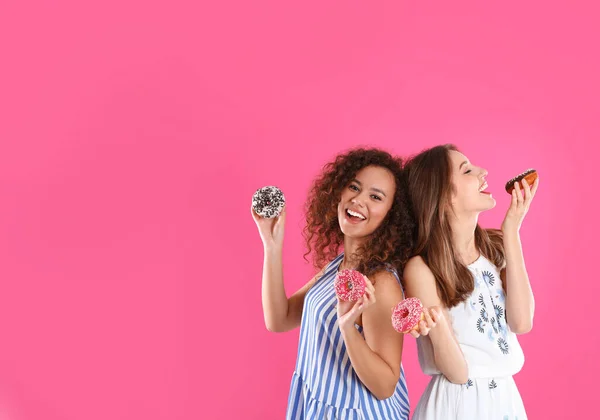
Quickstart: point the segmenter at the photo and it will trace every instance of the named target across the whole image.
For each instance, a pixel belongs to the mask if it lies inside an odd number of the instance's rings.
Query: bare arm
[[[262,302],[265,324],[268,330],[274,332],[282,332],[291,330],[299,326],[301,322],[303,304],[306,293],[314,284],[321,275],[322,271],[301,288],[288,299],[284,288],[282,254],[285,222],[286,215],[285,209],[279,217],[272,219],[261,218],[251,209],[252,216],[258,228],[263,245],[264,255],[262,281]]]
[[[296,292],[288,299],[286,295],[284,287],[282,261],[282,253],[281,249],[265,247],[264,254],[262,285],[262,302],[265,324],[268,330],[272,332],[285,332],[300,326],[305,295],[321,275],[322,271]]]
[[[375,287],[368,281],[368,298],[364,303],[362,318],[364,339],[354,326],[354,321],[361,310],[358,303],[348,312],[339,317],[341,331],[353,369],[361,381],[374,396],[380,400],[388,398],[393,395],[401,373],[401,364],[403,341],[403,335],[396,332],[393,328],[391,322],[391,310],[397,302],[403,298],[402,290],[392,273],[384,271],[374,275]],[[344,311],[343,307],[348,306],[348,302],[338,302],[338,315]]]
[[[506,262],[505,276],[506,310],[507,323],[512,331],[519,334],[526,333],[532,330],[535,305],[534,297],[525,264],[519,232],[521,224],[528,210],[539,184],[539,179],[537,179],[531,189],[525,180],[523,180],[524,196],[518,184],[512,193],[512,201],[502,226],[503,240]]]
[[[429,330],[429,336],[433,346],[435,364],[442,374],[452,383],[461,384],[468,382],[468,367],[461,349],[454,335],[447,310],[444,308],[437,292],[434,275],[420,256],[411,258],[404,269],[404,275],[407,297],[418,297],[426,308],[441,308],[441,315],[436,320],[436,327]]]
[[[533,325],[533,320],[535,305],[534,298],[524,260],[520,238],[518,233],[504,234],[503,240],[507,265],[505,270],[506,314],[507,322],[511,330],[517,334],[521,334],[529,332]]]

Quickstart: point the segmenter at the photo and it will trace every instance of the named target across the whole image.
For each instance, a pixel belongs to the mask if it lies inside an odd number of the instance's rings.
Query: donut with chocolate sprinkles
[[[267,218],[274,218],[280,215],[285,205],[285,197],[282,191],[278,188],[274,186],[266,186],[261,188],[255,192],[252,198],[252,206],[254,210],[260,217]]]

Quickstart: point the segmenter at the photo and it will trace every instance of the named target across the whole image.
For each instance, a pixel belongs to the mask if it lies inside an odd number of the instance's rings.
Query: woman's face
[[[393,204],[396,184],[393,174],[388,169],[378,166],[367,166],[359,171],[351,182],[346,186],[342,192],[340,201],[338,205],[338,219],[340,227],[344,235],[354,238],[365,238],[374,232],[382,223]]]
[[[491,193],[486,191],[488,186],[485,178],[488,173],[486,170],[471,163],[466,156],[459,152],[450,150],[449,154],[452,170],[452,177],[453,191],[451,203],[453,210],[456,214],[461,214],[479,212],[495,208],[496,202]]]

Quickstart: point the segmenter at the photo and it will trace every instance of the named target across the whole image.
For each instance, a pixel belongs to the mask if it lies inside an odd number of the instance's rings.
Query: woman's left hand
[[[365,310],[376,302],[374,286],[368,278],[363,275],[366,283],[365,294],[355,302],[349,301],[345,301],[338,299],[337,307],[338,323],[341,331],[350,327],[354,328],[357,319]]]
[[[504,233],[517,233],[521,226],[523,220],[528,211],[536,192],[539,184],[539,178],[536,178],[531,188],[525,179],[522,180],[524,194],[522,193],[518,183],[515,183],[515,187],[512,192],[512,198],[511,203],[504,220],[501,228]]]

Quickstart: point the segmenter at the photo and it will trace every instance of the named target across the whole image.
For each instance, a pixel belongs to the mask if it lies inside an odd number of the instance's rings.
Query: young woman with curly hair
[[[306,206],[305,240],[318,274],[289,298],[285,294],[283,279],[282,258],[285,210],[277,220],[264,219],[253,213],[264,247],[262,298],[266,326],[271,331],[282,332],[301,326],[297,364],[292,378],[287,411],[287,419],[408,419],[409,409],[406,383],[401,363],[403,336],[395,332],[391,324],[391,308],[404,297],[397,274],[409,257],[414,223],[409,213],[402,177],[402,161],[379,149],[357,149],[341,155],[326,165],[310,191]],[[341,301],[335,296],[334,281],[337,272],[344,269],[355,269],[366,275],[367,291],[357,303]]]

